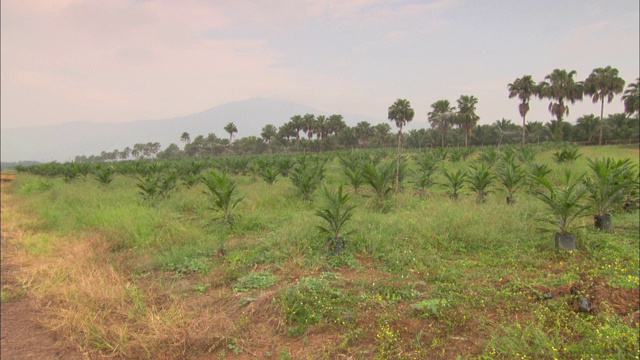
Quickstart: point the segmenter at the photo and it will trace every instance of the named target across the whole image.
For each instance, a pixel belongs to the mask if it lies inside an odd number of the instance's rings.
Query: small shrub
[[[236,284],[233,285],[233,290],[236,292],[247,292],[256,289],[265,289],[277,283],[278,277],[266,271],[260,272],[251,272],[237,280]]]
[[[421,313],[433,316],[439,318],[441,312],[443,308],[449,306],[449,302],[445,299],[437,298],[432,299],[426,299],[414,304],[411,304],[411,307],[415,309]]]

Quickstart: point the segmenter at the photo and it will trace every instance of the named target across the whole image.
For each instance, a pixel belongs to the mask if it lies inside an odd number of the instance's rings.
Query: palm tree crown
[[[618,70],[609,66],[605,68],[595,68],[584,83],[584,93],[592,97],[594,103],[601,101],[600,129],[599,145],[602,145],[603,123],[604,101],[606,97],[608,103],[611,103],[615,95],[620,93],[624,90],[625,81],[618,76]]]
[[[272,124],[268,124],[263,127],[261,134],[262,139],[267,143],[270,144],[272,140],[276,137],[278,129],[273,125]]]
[[[546,76],[544,81],[539,84],[537,94],[541,98],[547,98],[551,100],[548,108],[551,114],[556,117],[560,124],[564,116],[569,114],[569,108],[564,101],[569,101],[572,105],[578,100],[582,100],[584,87],[582,82],[576,82],[572,77],[578,73],[574,70],[569,72],[563,69],[554,69],[552,73]],[[557,140],[561,141],[563,135],[562,130],[562,126],[559,126],[556,135]]]
[[[524,145],[526,141],[526,124],[525,119],[528,112],[530,108],[529,104],[531,96],[533,96],[536,92],[536,83],[530,75],[525,75],[521,78],[517,78],[513,83],[508,84],[509,98],[518,97],[521,101],[518,108],[523,120],[523,126],[522,124],[523,132],[523,138],[522,140]]]
[[[566,100],[573,104],[578,100],[582,100],[583,96],[583,83],[572,79],[578,73],[574,70],[568,72],[563,69],[554,69],[553,72],[545,77],[545,81],[541,82],[538,87],[538,96],[541,98],[547,98],[552,100],[549,105],[549,112],[556,117],[558,121],[562,121],[563,117],[569,114],[569,108],[565,103]]]
[[[432,127],[433,128],[437,129],[441,136],[441,145],[444,146],[445,137],[447,132],[452,125],[453,117],[456,109],[450,105],[450,101],[442,99],[435,102],[431,105],[432,111],[428,113],[428,119]]]
[[[237,128],[233,122],[229,122],[224,128],[225,131],[230,134],[230,138],[229,141],[231,142],[233,138],[233,134],[238,132]]]
[[[190,136],[188,132],[183,132],[181,135],[180,140],[185,143],[185,144],[190,143]]]
[[[478,100],[475,96],[462,95],[457,101],[458,105],[458,113],[457,120],[458,124],[463,130],[465,134],[465,147],[468,147],[468,138],[471,133],[472,129],[477,123],[480,117],[475,113]]]
[[[635,82],[629,83],[622,97],[622,101],[624,102],[625,112],[630,115],[640,112],[640,78],[637,78]]]

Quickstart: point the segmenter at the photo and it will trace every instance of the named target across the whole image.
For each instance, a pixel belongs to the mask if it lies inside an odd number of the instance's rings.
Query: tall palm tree
[[[295,115],[290,118],[291,128],[295,134],[297,147],[298,151],[300,150],[300,131],[304,129],[304,124],[303,117],[300,115]]]
[[[411,106],[409,101],[405,99],[398,99],[388,108],[388,119],[396,124],[399,129],[398,134],[398,151],[397,158],[396,181],[396,192],[400,190],[400,159],[402,144],[402,130],[405,125],[413,120],[415,113]]]
[[[268,124],[263,127],[261,134],[262,139],[268,144],[271,144],[272,140],[276,137],[278,129],[273,125],[272,124]]]
[[[287,147],[290,146],[290,138],[295,138],[296,136],[296,132],[294,129],[293,121],[290,121],[285,123],[278,128],[278,132],[276,136],[279,140],[286,140],[286,143]]]
[[[603,131],[603,123],[604,101],[606,97],[608,103],[611,103],[615,95],[621,93],[624,89],[625,81],[618,76],[619,70],[608,65],[606,68],[595,68],[584,83],[584,93],[592,97],[594,103],[601,101],[599,145],[602,145]]]
[[[381,147],[386,147],[390,141],[391,133],[391,126],[387,123],[379,123],[371,128],[372,132],[372,136],[376,144]]]
[[[313,136],[315,128],[315,116],[312,114],[308,113],[303,116],[303,127],[302,131],[306,133],[309,140],[311,140]]]
[[[554,69],[552,73],[546,76],[544,81],[539,84],[537,94],[541,98],[547,98],[551,100],[548,110],[561,123],[564,116],[569,114],[569,108],[565,101],[567,101],[573,104],[578,100],[582,100],[584,91],[584,85],[581,81],[576,82],[572,77],[578,73],[574,70],[569,72],[563,69]],[[557,141],[562,141],[563,135],[562,130],[563,126],[556,126],[558,133],[555,134]]]
[[[535,138],[538,144],[540,141],[540,136],[544,136],[544,132],[545,128],[543,123],[539,121],[535,121],[533,122],[529,122],[525,125],[526,127],[526,131],[529,135],[527,136],[532,139],[534,139]]]
[[[128,159],[130,154],[131,154],[131,150],[127,145],[120,153],[120,157],[123,161],[124,160]]]
[[[590,115],[584,115],[577,119],[575,129],[577,137],[581,140],[583,140],[590,144],[594,141],[599,128],[601,128],[601,120],[591,113]]]
[[[336,114],[330,115],[327,121],[328,123],[328,129],[329,133],[333,133],[337,138],[339,134],[339,133],[347,127],[342,115]]]
[[[358,140],[359,145],[366,144],[368,143],[368,141],[373,134],[373,131],[370,123],[366,121],[361,121],[356,125],[354,129],[355,135]]]
[[[445,138],[446,134],[449,129],[453,124],[452,122],[454,118],[455,108],[451,106],[449,100],[439,100],[431,104],[432,111],[428,113],[428,120],[430,123],[432,128],[437,129],[441,136],[441,146],[445,146]]]
[[[326,116],[322,115],[318,115],[313,125],[313,131],[316,135],[316,137],[322,141],[325,139],[328,134],[329,130],[329,124],[327,119]]]
[[[185,143],[185,145],[189,143],[190,143],[190,136],[188,132],[184,132],[181,134],[180,141],[181,141]]]
[[[508,84],[509,98],[513,98],[517,96],[521,101],[518,107],[519,112],[522,117],[522,127],[523,131],[522,136],[522,142],[524,146],[526,142],[526,123],[525,121],[526,115],[530,108],[529,104],[531,96],[535,95],[537,86],[531,75],[525,75],[521,78],[517,78],[513,83]]]
[[[233,138],[233,134],[238,132],[237,128],[233,122],[229,122],[224,128],[224,129],[230,136],[229,140],[231,144]]]
[[[459,126],[463,129],[465,136],[465,147],[468,147],[468,138],[473,128],[478,123],[479,117],[475,112],[478,99],[473,96],[466,95],[462,95],[457,101],[458,107],[458,112],[456,120]]]
[[[635,82],[629,83],[622,97],[622,101],[624,102],[625,112],[630,115],[640,112],[640,78],[637,78]]]

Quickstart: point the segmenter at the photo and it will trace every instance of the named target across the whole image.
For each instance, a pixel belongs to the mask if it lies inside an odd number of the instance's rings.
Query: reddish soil
[[[640,297],[640,289],[636,288],[632,289],[620,288],[614,287],[604,279],[600,278],[586,279],[570,284],[566,284],[553,289],[549,289],[543,286],[533,286],[537,291],[543,294],[547,294],[552,293],[554,298],[561,298],[565,297],[570,303],[575,311],[579,311],[578,301],[578,297],[585,297],[589,299],[591,307],[590,312],[595,313],[606,311],[612,312],[627,319],[633,327],[638,327],[639,323],[639,312],[640,305],[638,301]]]
[[[3,290],[17,295],[1,304],[1,333],[0,356],[3,360],[20,359],[40,359],[44,360],[55,359],[83,359],[82,354],[76,349],[66,347],[57,340],[55,334],[41,326],[38,319],[43,315],[28,296],[19,293],[20,286],[15,274],[19,272],[20,266],[18,259],[18,249],[11,243],[12,235],[9,231],[9,224],[2,220],[2,232],[0,238],[2,259],[0,281]],[[2,212],[7,211],[4,201],[2,201]],[[2,187],[6,186],[3,181]]]

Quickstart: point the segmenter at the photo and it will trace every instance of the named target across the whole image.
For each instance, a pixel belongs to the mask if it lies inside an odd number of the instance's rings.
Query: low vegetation
[[[21,168],[14,181],[3,187],[2,206],[3,239],[16,244],[23,269],[17,274],[21,288],[2,289],[2,302],[31,298],[43,312],[43,324],[65,342],[76,346],[93,358],[352,359],[490,359],[563,358],[626,359],[639,357],[639,284],[638,148],[617,146],[577,147],[544,144],[484,149],[403,151],[400,164],[395,149],[199,159],[118,161],[91,167],[87,173],[68,177],[69,165],[53,163]],[[612,185],[603,208],[615,218],[611,232],[595,228],[592,216],[601,212],[594,201],[605,192],[587,193],[585,184],[598,181]],[[544,221],[550,219],[558,231],[570,230],[577,238],[576,250],[558,251]],[[620,180],[599,170],[600,166],[625,163]],[[568,211],[557,203],[564,194],[572,207]],[[575,175],[567,181],[564,169]],[[557,163],[563,151],[571,153]]]

